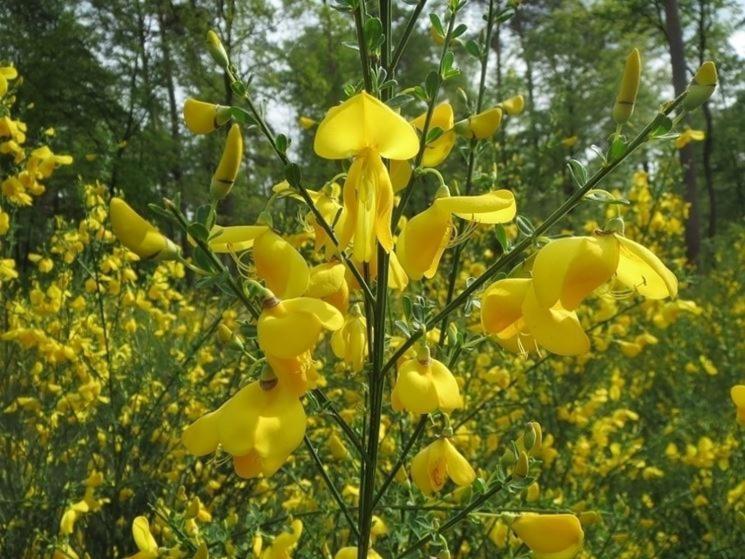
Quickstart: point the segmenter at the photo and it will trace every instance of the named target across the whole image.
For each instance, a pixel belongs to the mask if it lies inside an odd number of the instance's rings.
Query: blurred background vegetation
[[[359,75],[356,51],[341,45],[355,42],[348,19],[325,2],[302,0],[89,0],[5,0],[0,7],[0,29],[5,30],[0,58],[15,62],[26,83],[18,90],[20,118],[28,123],[32,141],[51,125],[56,134],[47,142],[75,156],[75,166],[57,174],[38,210],[28,217],[27,234],[18,245],[19,254],[44,235],[50,214],[74,214],[81,206],[70,188],[55,188],[79,174],[84,180],[98,178],[138,206],[180,192],[188,210],[203,202],[222,139],[216,135],[198,138],[186,133],[179,113],[186,95],[226,104],[233,100],[224,75],[210,62],[202,43],[207,28],[216,28],[244,77],[251,74],[253,87],[265,104],[270,123],[291,137],[307,178],[316,186],[333,173],[332,163],[312,157],[312,133],[300,131],[295,119],[300,115],[317,118],[343,97],[344,84]],[[710,239],[745,212],[745,158],[740,132],[745,128],[744,6],[736,0],[537,0],[524,3],[517,17],[498,27],[493,38],[486,104],[520,93],[526,97],[527,113],[506,125],[493,146],[499,186],[529,193],[524,202],[541,215],[574,187],[564,164],[568,158],[588,159],[593,143],[602,144],[611,128],[610,110],[624,56],[633,45],[640,48],[645,63],[637,123],[645,122],[661,101],[683,87],[702,60],[714,59],[722,80],[714,98],[686,124],[705,132],[706,138],[677,150],[672,143],[648,147],[634,162],[682,194],[691,205],[686,235],[688,257],[692,262],[710,262]],[[283,176],[255,131],[246,137],[247,163],[221,220],[249,222],[263,209],[258,200]],[[399,69],[400,83],[405,87],[420,84],[437,53],[423,20]],[[478,76],[464,51],[458,62],[466,70],[448,94],[458,113],[462,106],[456,88],[473,91]],[[478,29],[484,2],[471,2],[470,27]],[[410,6],[396,2],[396,22],[401,26]],[[629,166],[613,180],[627,185],[634,167]],[[409,116],[417,115],[422,107],[406,107]],[[459,158],[449,158],[451,168],[461,165]]]

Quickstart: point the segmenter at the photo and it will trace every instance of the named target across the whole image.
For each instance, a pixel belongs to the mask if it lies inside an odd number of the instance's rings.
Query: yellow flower
[[[736,385],[730,390],[731,398],[737,409],[737,420],[741,425],[745,425],[745,385]]]
[[[449,196],[447,189],[443,187],[431,206],[423,212],[408,220],[396,244],[396,253],[400,262],[410,279],[432,278],[436,273],[442,254],[450,241],[454,227],[452,221],[453,215],[472,222],[488,224],[506,223],[514,218],[516,210],[515,198],[509,190],[500,190],[477,196]]]
[[[343,360],[350,368],[354,373],[362,370],[367,352],[367,346],[366,323],[365,317],[361,315],[361,311],[358,305],[354,305],[350,313],[345,319],[344,326],[332,334],[331,341],[331,346],[334,353],[338,358]]]
[[[183,110],[184,120],[188,129],[195,134],[207,134],[213,131],[218,127],[223,125],[230,120],[230,107],[199,101],[189,97],[185,102]]]
[[[502,116],[502,109],[499,105],[486,110],[465,120],[458,122],[455,126],[455,131],[459,134],[467,138],[484,139],[491,137],[497,130],[501,124]]]
[[[521,113],[524,109],[525,104],[523,95],[518,95],[509,98],[501,102],[500,105],[508,115],[515,116]]]
[[[357,559],[358,555],[358,551],[357,547],[350,546],[342,548],[335,554],[334,559]],[[382,559],[380,555],[373,549],[369,549],[367,555],[367,559]]]
[[[201,456],[214,452],[219,445],[232,456],[235,470],[238,475],[245,478],[252,478],[260,475],[269,476],[275,473],[302,441],[305,433],[306,416],[299,398],[275,379],[256,381],[244,387],[216,410],[201,417],[184,430],[181,441],[192,455]]]
[[[303,525],[301,521],[297,519],[291,523],[291,532],[284,532],[275,538],[271,545],[261,553],[261,559],[291,559],[291,552],[295,549],[303,531]]]
[[[17,78],[17,70],[12,66],[0,66],[0,98],[4,96],[7,92],[8,88],[8,81],[12,80]]]
[[[65,535],[71,535],[74,530],[74,526],[78,518],[84,514],[89,512],[90,508],[88,504],[84,499],[73,504],[65,510],[65,511],[60,522],[60,534]]]
[[[306,116],[301,115],[298,119],[299,124],[304,130],[308,130],[316,126],[317,122],[313,119]]]
[[[235,253],[244,251],[252,248],[255,267],[257,276],[265,282],[269,289],[281,298],[292,298],[304,293],[308,285],[310,273],[307,263],[301,254],[291,245],[269,227],[264,225],[245,226],[213,227],[209,241],[210,248],[216,253]]]
[[[338,184],[334,182],[325,186],[321,191],[307,190],[315,206],[325,221],[337,231],[342,230],[344,219],[344,213],[341,205],[338,200],[339,198],[340,188]],[[336,247],[324,229],[317,221],[313,212],[308,211],[306,218],[307,223],[310,224],[314,232],[315,240],[315,250],[318,251],[324,250],[327,256],[337,253]]]
[[[349,288],[346,279],[346,265],[336,262],[331,262],[318,265],[314,267],[310,270],[310,277],[305,295],[309,297],[320,299],[331,304],[337,308],[340,312],[345,313],[347,309],[349,298]]]
[[[570,237],[553,240],[538,251],[533,267],[535,293],[540,304],[550,309],[558,300],[564,309],[575,310],[585,297],[615,276],[616,280],[630,290],[649,299],[661,299],[677,295],[677,278],[653,253],[643,246],[620,235],[600,233],[590,237]]]
[[[463,407],[463,402],[457,382],[450,370],[441,362],[430,357],[429,350],[425,349],[422,354],[413,359],[409,359],[400,366],[397,379],[391,395],[393,408],[397,411],[405,410],[415,414],[431,413],[438,409],[447,413],[454,409]]]
[[[10,218],[9,214],[0,209],[0,236],[6,235],[9,230],[10,226]]]
[[[687,127],[675,140],[675,147],[678,149],[682,149],[692,141],[702,141],[705,139],[705,135],[704,131],[700,130],[694,130]]]
[[[547,308],[538,303],[532,280],[524,278],[510,278],[500,280],[490,285],[485,291],[481,301],[481,326],[487,333],[495,334],[500,345],[514,352],[528,353],[542,347],[553,353],[561,355],[579,355],[589,351],[590,343],[575,313],[557,304]]]
[[[448,438],[441,438],[424,448],[413,458],[411,466],[411,476],[414,483],[425,495],[429,495],[442,489],[449,478],[457,485],[462,486],[470,485],[476,478],[475,472],[468,462],[453,445]]]
[[[218,166],[212,178],[210,190],[213,200],[221,200],[226,197],[232,188],[239,170],[243,155],[243,141],[239,124],[233,124],[228,133],[224,149]]]
[[[638,49],[634,48],[626,59],[623,76],[612,114],[614,121],[619,124],[627,122],[633,113],[640,82],[641,68],[641,61]]]
[[[179,252],[179,248],[147,221],[140,216],[121,198],[113,197],[110,202],[110,218],[113,233],[123,245],[143,259],[167,260],[175,258]]]
[[[292,358],[312,349],[316,344],[323,329],[336,331],[344,325],[343,315],[333,306],[321,300],[307,297],[302,297],[280,300],[270,294],[263,303],[263,310],[257,324],[257,335],[259,346],[265,354],[287,359]]]
[[[582,527],[577,517],[572,514],[547,514],[523,513],[511,525],[512,531],[532,550],[534,559],[571,559],[577,555],[582,548],[584,537]]]
[[[158,545],[150,530],[149,522],[145,516],[137,516],[132,523],[132,532],[135,543],[139,551],[135,554],[127,559],[155,559],[159,556],[158,549]]]
[[[63,165],[71,165],[74,159],[68,155],[57,155],[52,152],[50,148],[45,145],[32,151],[27,162],[27,169],[32,177],[35,177],[40,179],[47,178],[52,174],[56,167]]]
[[[298,397],[304,395],[309,389],[313,389],[317,387],[319,376],[316,363],[312,358],[310,351],[307,351],[295,357],[289,358],[281,358],[267,354],[265,357],[270,366],[285,388],[290,391]]]
[[[363,91],[330,110],[319,125],[314,143],[315,152],[321,157],[328,159],[342,159],[354,157],[344,185],[344,206],[346,215],[340,231],[340,248],[344,249],[354,237],[353,253],[356,259],[363,262],[370,262],[375,251],[375,239],[387,252],[392,249],[391,219],[393,207],[393,191],[388,171],[382,159],[405,160],[415,156],[419,148],[419,141],[413,129],[403,118],[377,99]]]
[[[568,149],[577,144],[578,138],[576,135],[572,135],[574,136],[567,137],[561,140],[561,142],[562,146]]]
[[[422,167],[435,167],[443,162],[448,156],[455,144],[456,136],[453,129],[454,123],[454,116],[453,109],[450,103],[446,101],[436,106],[433,111],[430,122],[429,131],[439,127],[443,132],[438,138],[426,144],[421,163]],[[426,121],[426,111],[410,122],[417,130],[422,131]]]

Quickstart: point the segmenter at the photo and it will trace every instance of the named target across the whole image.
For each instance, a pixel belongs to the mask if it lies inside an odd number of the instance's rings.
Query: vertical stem
[[[365,14],[365,0],[358,0],[357,6],[354,11],[354,15],[356,31],[365,88],[368,93],[372,93],[373,89],[370,62],[364,30]]]

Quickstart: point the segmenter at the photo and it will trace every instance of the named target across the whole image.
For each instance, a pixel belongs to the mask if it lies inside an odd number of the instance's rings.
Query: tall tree
[[[684,187],[684,198],[689,205],[689,211],[685,227],[685,237],[688,262],[695,264],[698,263],[701,247],[699,205],[695,162],[694,158],[693,145],[690,143],[679,150],[679,159],[683,171]],[[682,94],[687,86],[687,77],[683,33],[680,16],[680,12],[677,0],[664,0],[665,24],[672,71],[672,82],[676,96]]]

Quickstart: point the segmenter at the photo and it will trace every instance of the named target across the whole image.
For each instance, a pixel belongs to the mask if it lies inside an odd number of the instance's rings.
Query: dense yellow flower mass
[[[4,516],[4,539],[24,542],[26,557],[96,557],[96,553],[138,558],[251,557],[255,559],[356,558],[362,541],[371,559],[423,555],[440,557],[521,556],[548,559],[673,556],[685,545],[703,559],[712,542],[731,542],[731,523],[745,515],[741,426],[745,421],[745,388],[735,376],[743,357],[743,231],[736,228],[728,243],[711,244],[717,266],[705,283],[686,268],[680,246],[687,205],[672,191],[653,189],[646,171],[609,185],[609,196],[631,204],[586,204],[562,225],[531,236],[524,217],[534,209],[527,185],[500,176],[513,162],[491,174],[479,169],[472,191],[456,179],[435,193],[428,180],[455,164],[458,151],[479,145],[484,170],[504,115],[519,116],[526,104],[519,94],[455,123],[458,104],[433,97],[431,126],[443,132],[431,142],[423,137],[427,112],[405,106],[400,112],[383,102],[374,87],[332,107],[318,126],[314,146],[319,157],[338,161],[341,172],[306,189],[303,178],[280,182],[252,225],[228,225],[217,204],[233,192],[244,149],[239,110],[190,99],[184,104],[184,123],[194,134],[227,131],[223,153],[197,213],[172,204],[151,213],[171,218],[169,238],[102,183],[80,186],[80,220],[51,219],[48,235],[18,258],[24,212],[74,161],[55,145],[28,145],[26,125],[5,113],[0,119],[0,278],[4,311],[0,347],[7,378],[2,407],[3,481],[21,497]],[[0,103],[10,108],[15,68],[0,67]],[[631,117],[634,61],[617,100]],[[702,95],[714,86],[707,68],[693,82]],[[396,203],[405,217],[392,224]],[[457,312],[441,314],[455,300]]]

